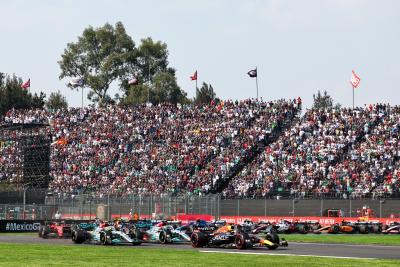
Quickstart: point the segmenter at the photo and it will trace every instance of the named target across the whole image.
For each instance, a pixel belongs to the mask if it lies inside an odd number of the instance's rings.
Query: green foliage
[[[92,97],[92,99],[101,103],[106,99],[107,92],[111,83],[124,75],[127,70],[127,62],[132,61],[135,57],[135,45],[132,39],[126,32],[122,23],[118,22],[114,27],[107,23],[102,27],[94,29],[90,26],[84,30],[76,43],[69,43],[64,51],[59,62],[61,70],[60,79],[67,77],[80,77],[84,79],[84,86],[90,88],[96,97]],[[74,88],[70,85],[67,86]]]
[[[46,106],[48,109],[55,110],[60,109],[64,109],[68,108],[68,103],[65,96],[62,95],[60,91],[56,91],[58,92],[52,92],[46,102]]]
[[[199,89],[200,88],[196,88],[196,96],[194,100],[194,101],[196,105],[200,105],[209,104],[212,100],[216,98],[216,95],[213,88],[211,84],[209,86],[207,83],[203,82],[202,87]]]
[[[313,104],[313,108],[316,109],[331,109],[335,106],[333,106],[334,102],[331,96],[329,95],[328,94],[326,90],[324,91],[323,96],[319,90],[318,91],[316,96],[314,93],[313,97],[314,101]],[[336,108],[340,108],[340,104],[336,104],[335,107]]]
[[[151,93],[150,91],[151,102],[154,104],[165,102],[175,104],[184,102],[186,98],[186,93],[180,89],[177,83],[175,75],[169,72],[161,72],[156,74],[154,78],[153,87]]]
[[[88,94],[88,98],[99,105],[112,104],[118,101],[123,105],[141,104],[147,102],[148,91],[150,90],[150,102],[155,103],[165,102],[176,103],[183,103],[188,101],[185,94],[177,84],[174,69],[168,66],[168,52],[167,45],[159,41],[154,41],[150,38],[142,39],[140,45],[136,48],[133,40],[126,32],[123,23],[119,22],[114,26],[107,24],[99,28],[88,27],[83,32],[76,43],[68,43],[59,63],[61,70],[60,79],[68,77],[72,78],[79,77],[84,79],[84,86],[92,89]],[[118,96],[115,100],[110,98],[107,94],[110,84],[115,81],[119,81],[119,86],[123,92],[123,96]],[[134,77],[139,79],[139,85],[129,85],[128,81]],[[69,84],[70,89],[77,88]]]
[[[42,91],[38,96],[36,93],[33,95],[26,90],[21,88],[22,83],[22,79],[14,75],[10,76],[0,72],[0,115],[4,115],[7,111],[13,108],[18,109],[43,108],[44,104],[46,95]]]
[[[122,98],[120,101],[121,104],[127,106],[132,105],[136,105],[146,103],[147,101],[149,87],[145,84],[138,84],[140,85],[132,86],[130,87],[126,97]]]
[[[323,234],[319,235],[309,234],[311,235],[297,234],[282,234],[281,237],[284,238],[290,242],[329,243],[351,244],[374,245],[395,245],[400,246],[400,235],[393,235],[371,234],[365,235],[359,234],[349,235],[345,234],[335,235]]]
[[[104,246],[62,245],[58,244],[14,244],[6,243],[0,244],[0,265],[9,267],[16,266],[118,266],[138,266],[142,267],[147,266],[189,266],[193,267],[200,266],[294,266],[335,266],[333,267],[344,266],[348,267],[355,266],[361,266],[365,267],[374,266],[399,266],[399,260],[382,260],[338,258],[330,258],[299,256],[269,255],[270,253],[263,255],[226,254],[214,253],[203,253],[196,249],[160,248],[153,247],[149,248],[140,247],[116,246]],[[232,250],[221,250],[221,252],[232,252]],[[294,253],[290,250],[288,250],[288,254]]]

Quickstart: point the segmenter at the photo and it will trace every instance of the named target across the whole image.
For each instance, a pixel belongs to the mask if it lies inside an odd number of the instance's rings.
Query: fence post
[[[211,216],[211,214],[208,209],[208,198],[206,195],[205,200],[205,209],[206,211],[205,212],[206,214],[210,214]]]
[[[199,214],[203,214],[201,212],[201,203],[202,197],[200,196],[198,196],[198,201],[199,205],[198,203],[199,211],[198,209]]]
[[[107,197],[107,219],[110,220],[110,194],[108,194]]]
[[[140,219],[141,213],[141,209],[142,197],[139,193],[139,197],[138,210],[138,215]]]
[[[321,218],[323,215],[323,199],[321,196],[321,201],[320,214]]]
[[[352,202],[350,197],[349,200],[349,217],[352,217]]]
[[[266,218],[267,214],[267,199],[265,196],[264,203],[264,215]]]
[[[237,216],[240,216],[240,199],[238,199],[237,202]]]
[[[120,197],[120,201],[119,212],[119,218],[123,217],[122,216],[122,209],[121,211],[122,207],[122,197]]]

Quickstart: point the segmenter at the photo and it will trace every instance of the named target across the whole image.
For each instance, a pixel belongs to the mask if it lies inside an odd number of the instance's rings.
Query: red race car
[[[62,221],[53,221],[49,222],[46,222],[42,225],[39,228],[38,236],[42,238],[47,238],[51,237],[60,238],[70,238],[71,236],[71,225],[66,223]]]

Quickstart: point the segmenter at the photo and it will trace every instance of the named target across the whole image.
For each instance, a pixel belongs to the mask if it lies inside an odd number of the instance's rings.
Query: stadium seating
[[[371,196],[391,196],[399,193],[400,174],[399,147],[400,108],[378,104],[355,109],[307,110],[302,117],[298,116],[302,106],[295,100],[282,100],[267,102],[249,99],[241,101],[213,102],[203,107],[162,104],[156,106],[144,105],[127,108],[110,106],[103,108],[73,108],[57,111],[35,110],[10,110],[1,120],[1,124],[49,122],[53,141],[51,152],[51,173],[52,181],[49,189],[56,193],[71,193],[75,194],[91,192],[99,195],[114,194],[126,195],[131,194],[203,194],[222,191],[224,197],[260,197],[283,194],[303,197],[313,195],[329,194],[341,198]],[[0,149],[0,181],[14,181],[16,175],[13,171],[18,163],[18,152],[15,147],[3,145]]]

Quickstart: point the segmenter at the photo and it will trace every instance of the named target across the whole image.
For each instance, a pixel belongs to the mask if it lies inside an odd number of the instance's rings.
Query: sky
[[[357,106],[373,103],[382,103],[400,104],[399,78],[400,74],[400,1],[392,0],[247,0],[204,0],[200,1],[182,0],[155,1],[91,0],[41,0],[32,1],[12,0],[0,0],[0,72],[15,74],[24,80],[31,79],[31,91],[36,92],[43,91],[48,95],[59,90],[66,96],[70,106],[81,106],[81,93],[67,88],[68,79],[59,80],[60,70],[58,63],[67,44],[76,41],[87,26],[100,27],[107,23],[114,24],[120,20],[137,45],[142,38],[150,37],[168,44],[170,66],[176,69],[178,84],[191,97],[195,96],[195,83],[188,78],[197,70],[199,86],[203,81],[212,85],[218,97],[225,99],[243,99],[256,97],[256,82],[245,73],[257,66],[258,72],[259,95],[265,100],[285,99],[301,97],[306,107],[312,106],[312,96],[319,90],[327,90],[334,100],[344,106],[352,106],[352,90],[349,81],[353,68],[361,78],[360,87],[355,90],[355,102]],[[113,84],[109,91],[112,96],[119,91],[117,84]],[[85,105],[90,103],[85,97]]]

